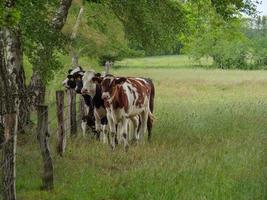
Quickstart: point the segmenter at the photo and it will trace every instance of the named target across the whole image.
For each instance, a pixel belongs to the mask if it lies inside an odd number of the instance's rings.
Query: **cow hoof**
[[[111,144],[110,146],[112,150],[115,150],[115,145],[113,145]]]
[[[125,146],[125,152],[127,153],[129,149],[129,145]]]

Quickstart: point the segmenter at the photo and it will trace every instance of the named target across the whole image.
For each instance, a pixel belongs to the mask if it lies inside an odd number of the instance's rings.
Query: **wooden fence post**
[[[46,190],[53,189],[53,165],[51,156],[50,151],[48,137],[49,139],[50,134],[48,130],[48,106],[42,105],[38,105],[37,108],[38,115],[37,130],[37,138],[39,142],[41,150],[41,152],[44,164],[44,170],[42,175],[42,179],[43,183],[42,188]]]
[[[60,90],[61,91],[56,91],[56,96],[57,114],[57,122],[58,126],[57,131],[57,153],[62,157],[65,150],[66,142],[66,137],[64,125],[64,91]]]
[[[18,118],[16,113],[12,113],[14,114],[5,114],[4,117],[4,134],[3,157],[3,161],[2,165],[3,171],[3,199],[6,200],[15,200],[16,198],[16,174],[15,170],[16,162],[15,156],[16,154],[17,130],[18,122]]]
[[[70,135],[75,135],[77,134],[77,130],[76,113],[76,94],[75,90],[69,89],[68,91],[67,89],[68,97],[68,129],[70,129]]]
[[[86,110],[85,103],[84,99],[82,95],[78,95],[80,96],[79,100],[80,98],[79,107],[79,113],[78,122],[78,126],[81,127],[82,118],[86,115]]]

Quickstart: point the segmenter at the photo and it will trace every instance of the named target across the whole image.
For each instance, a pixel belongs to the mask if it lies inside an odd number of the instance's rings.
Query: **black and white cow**
[[[103,99],[101,98],[102,96],[101,86],[90,81],[94,77],[100,77],[101,75],[92,70],[85,72],[83,78],[83,83],[81,88],[76,89],[80,90],[83,95],[89,95],[92,99],[92,103],[94,107],[95,126],[97,132],[101,132],[102,130],[103,136],[103,142],[106,143],[108,142],[108,122],[106,114],[106,111]]]
[[[82,84],[82,79],[84,72],[84,70],[80,66],[73,69],[70,69],[68,72],[67,78],[62,82],[63,86],[67,89],[71,89],[76,91],[76,93],[81,94],[81,91],[77,88],[81,88],[80,84]],[[82,122],[81,126],[83,131],[83,134],[84,136],[88,126],[89,127],[93,130],[94,133],[95,127],[95,121],[93,112],[94,108],[93,106],[91,97],[88,95],[82,95],[84,99],[85,103],[87,107],[86,115],[82,117]],[[98,138],[98,134],[96,132],[96,134]]]
[[[106,115],[102,111],[105,110],[103,106],[103,101],[101,98],[101,92],[98,87],[95,90],[95,94],[93,95],[89,95],[84,93],[82,94],[81,91],[82,87],[83,89],[83,83],[82,79],[84,75],[84,70],[80,67],[78,67],[72,70],[69,70],[69,74],[66,80],[63,81],[63,85],[67,88],[75,89],[76,93],[80,94],[84,97],[86,105],[90,107],[89,112],[89,114],[83,117],[82,122],[82,126],[83,132],[85,131],[87,126],[92,127],[93,124],[94,126],[98,140],[100,137],[100,133],[103,132],[103,142],[106,143],[108,142],[108,137],[106,137],[108,132],[107,119]],[[95,76],[99,77],[102,75],[99,73],[94,73]]]

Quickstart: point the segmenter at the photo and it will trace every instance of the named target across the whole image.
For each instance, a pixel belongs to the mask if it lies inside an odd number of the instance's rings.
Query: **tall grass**
[[[267,132],[267,71],[228,71],[216,70],[169,68],[149,69],[140,67],[136,68],[121,68],[112,70],[112,74],[142,77],[150,77],[154,80],[156,88],[155,109],[155,121],[153,131],[152,142],[130,147],[129,153],[125,153],[121,145],[113,151],[108,147],[88,138],[68,138],[67,151],[63,158],[56,156],[55,151],[56,132],[52,130],[51,143],[55,172],[55,189],[50,192],[40,191],[41,159],[34,131],[30,136],[19,137],[17,164],[17,184],[18,198],[22,200],[41,199],[53,200],[96,199],[183,199],[187,200],[204,199],[245,199],[267,199],[267,165],[266,160]],[[49,85],[50,90],[60,87],[60,85]]]

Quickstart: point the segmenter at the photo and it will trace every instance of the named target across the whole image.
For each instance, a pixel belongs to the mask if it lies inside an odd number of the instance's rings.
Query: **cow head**
[[[102,99],[106,100],[110,99],[117,87],[122,84],[126,81],[126,78],[124,77],[115,77],[111,75],[107,75],[106,78],[105,76],[101,82],[102,94]]]
[[[96,87],[99,82],[101,78],[101,74],[97,73],[94,72],[96,71],[91,70],[86,72],[85,72],[83,77],[82,80],[82,86],[81,93],[84,95],[91,95],[89,96],[94,97],[96,93]]]
[[[66,79],[62,82],[63,86],[67,89],[75,89],[77,93],[80,93],[80,91],[78,87],[77,89],[78,85],[81,89],[80,85],[82,81],[82,79],[84,72],[82,68],[82,67],[78,66],[80,67],[73,68],[75,69],[71,69],[68,71],[68,75]]]

